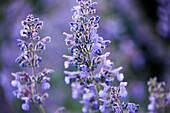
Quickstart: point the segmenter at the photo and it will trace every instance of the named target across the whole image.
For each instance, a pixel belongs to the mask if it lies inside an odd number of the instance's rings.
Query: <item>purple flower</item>
[[[73,10],[77,11],[76,12],[73,16],[73,20],[77,21],[80,17],[81,11],[80,5],[76,6],[73,6]]]
[[[64,63],[65,68],[68,68],[71,61],[75,59],[74,58],[76,57],[72,56],[63,55],[64,58],[67,58],[67,62],[66,60]]]
[[[65,71],[63,72],[69,76],[64,77],[66,78],[65,79],[66,84],[68,84],[72,81],[71,80],[77,77],[77,74],[79,74],[79,72],[73,72]]]
[[[73,99],[77,99],[79,95],[79,93],[81,93],[82,86],[73,82],[71,85],[72,89],[72,97]]]
[[[47,82],[42,84],[42,89],[45,90],[49,89],[50,88],[50,84]]]
[[[93,50],[95,51],[99,49],[101,49],[101,44],[99,43],[94,43],[94,45],[92,47]]]
[[[29,104],[25,103],[22,104],[22,109],[26,111],[30,110],[29,109]]]
[[[46,81],[48,81],[51,79],[47,76],[51,75],[54,71],[50,69],[46,69],[46,68],[41,72],[37,74],[36,75],[35,68],[40,66],[39,65],[39,64],[42,60],[42,58],[36,53],[41,52],[46,49],[46,47],[45,43],[51,41],[51,38],[48,36],[40,40],[40,36],[38,36],[38,29],[41,29],[43,25],[43,22],[38,20],[40,19],[38,18],[33,18],[35,17],[31,14],[29,14],[26,19],[20,23],[23,25],[23,29],[21,30],[20,31],[21,36],[29,39],[27,43],[26,41],[20,39],[16,40],[19,42],[18,45],[20,48],[22,52],[18,58],[16,60],[17,63],[19,63],[19,66],[23,67],[27,67],[32,68],[32,71],[33,75],[30,75],[24,72],[11,73],[13,74],[11,75],[15,77],[15,79],[11,81],[11,85],[17,88],[17,90],[13,91],[14,96],[15,96],[20,99],[26,101],[21,106],[23,110],[28,111],[29,109],[29,100],[31,100],[31,103],[39,104],[42,104],[42,101],[46,98],[48,94],[46,92],[42,97],[38,90],[38,84],[41,84],[42,85],[42,89],[45,90],[50,88],[50,84]]]
[[[117,75],[117,80],[119,81],[123,81],[124,77],[124,75],[125,74],[121,73]]]
[[[64,32],[63,34],[66,35],[66,40],[70,40],[73,36],[73,34],[68,34]]]
[[[89,103],[92,97],[95,96],[94,91],[86,88],[84,88],[85,92],[83,95],[82,99],[84,100],[80,101],[80,103],[84,105],[82,109],[82,111],[83,113],[87,113],[88,111]]]
[[[148,110],[150,111],[154,111],[155,109],[155,107],[156,101],[154,96],[150,96],[149,99],[151,103],[148,105]]]
[[[110,112],[106,110],[108,106],[106,105],[110,102],[107,100],[101,99],[99,100],[103,102],[102,106],[101,104],[99,108],[99,109],[101,112],[102,113],[108,113]]]
[[[91,27],[90,31],[91,35],[90,38],[94,43],[97,43],[98,39],[99,35],[98,37],[98,34],[96,34],[97,30],[95,27]]]
[[[126,89],[125,86],[127,86],[127,82],[120,82],[120,90],[119,95],[122,97],[126,97],[128,94]]]
[[[122,82],[124,78],[123,73],[119,73],[122,67],[112,70],[113,66],[113,62],[107,58],[110,54],[110,52],[103,53],[104,49],[109,46],[110,40],[105,40],[97,34],[97,30],[99,26],[100,16],[92,16],[97,10],[93,8],[97,2],[92,2],[92,0],[77,0],[78,5],[73,7],[74,13],[73,17],[74,22],[70,22],[70,30],[73,34],[68,34],[64,32],[63,34],[66,35],[65,41],[68,46],[72,56],[62,55],[68,60],[64,62],[65,68],[68,68],[71,63],[77,70],[76,74],[69,72],[70,73],[63,72],[69,75],[64,78],[67,85],[72,81],[72,95],[73,99],[77,99],[79,97],[83,99],[79,102],[83,104],[82,113],[95,112],[99,109],[101,113],[109,113],[110,107],[118,104],[120,97],[126,97],[128,93],[125,88],[128,82]],[[111,86],[115,83],[112,83],[117,76],[117,80],[121,82],[119,88]],[[120,113],[124,110],[119,106],[115,107],[117,108],[112,107],[112,110],[118,113]],[[127,110],[127,105],[125,109]],[[103,87],[103,89],[100,88]]]
[[[88,113],[88,108],[89,104],[81,101],[79,102],[85,105],[83,106],[82,111],[84,113]]]
[[[54,70],[45,68],[42,73],[46,76],[49,75],[53,75],[51,74],[55,71]]]
[[[41,43],[51,42],[51,37],[49,36],[47,36],[41,40],[43,42]]]
[[[27,30],[22,29],[21,31],[20,29],[20,35],[23,37],[27,37]]]
[[[109,68],[112,64],[113,66],[113,64],[114,63],[109,60],[105,60],[104,65],[104,66]]]
[[[110,87],[111,86],[108,86],[104,83],[100,83],[103,87],[104,89],[99,91],[99,96],[103,98],[104,97],[108,95],[106,92],[107,92]]]
[[[121,111],[122,111],[120,106],[119,105],[115,105],[117,106],[114,106],[115,113],[121,113]]]
[[[128,103],[128,105],[129,113],[135,113],[135,110],[134,112],[133,108],[135,104],[133,103]]]
[[[88,77],[89,75],[87,71],[81,71],[80,74],[81,77],[84,78]]]
[[[106,57],[110,55],[110,52],[106,52],[106,53],[98,57],[101,58],[103,61],[104,63],[106,61]]]
[[[13,81],[12,79],[11,84],[13,87],[17,87],[19,82],[20,81],[14,80]]]
[[[80,68],[81,68],[80,75],[83,79],[84,78],[88,77],[89,74],[88,73],[86,70],[87,70],[87,66],[85,65],[81,65]]]
[[[22,104],[22,109],[26,111],[30,110],[29,109],[29,100],[31,100],[27,97],[22,97],[21,99],[25,101],[26,102]]]
[[[119,71],[123,69],[123,67],[118,67],[120,68],[117,68],[113,70],[112,69],[112,73],[113,73],[117,76],[117,80],[121,82],[122,80],[123,82],[124,77],[123,73],[119,73]]]
[[[49,89],[50,87],[50,85],[47,81],[51,80],[47,77],[43,77],[42,82],[42,89],[45,90]]]

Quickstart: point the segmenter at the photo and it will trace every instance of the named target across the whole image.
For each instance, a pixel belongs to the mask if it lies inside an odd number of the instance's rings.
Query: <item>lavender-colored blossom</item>
[[[111,86],[107,86],[105,83],[101,83],[101,85],[102,85],[104,89],[99,91],[99,96],[103,98],[103,97],[107,96],[107,93],[106,93],[110,87]]]
[[[54,72],[52,69],[48,69],[46,68],[41,72],[36,75],[35,70],[36,67],[39,67],[39,65],[42,61],[42,58],[36,53],[41,52],[46,49],[46,42],[50,42],[51,41],[51,37],[48,36],[42,39],[38,36],[38,30],[42,28],[43,24],[43,22],[38,20],[40,19],[38,18],[33,18],[35,17],[31,14],[29,14],[26,19],[20,23],[23,25],[23,29],[20,30],[20,35],[25,38],[27,38],[31,41],[29,42],[27,42],[23,40],[19,39],[18,40],[18,46],[19,46],[21,51],[22,51],[21,55],[15,60],[18,64],[19,62],[19,66],[24,67],[32,68],[32,74],[27,74],[29,73],[23,72],[11,73],[12,75],[15,79],[11,81],[11,85],[16,88],[18,88],[14,91],[13,92],[14,96],[26,102],[21,105],[23,110],[27,111],[30,109],[29,105],[30,101],[32,104],[37,104],[38,108],[39,108],[40,112],[45,113],[45,112],[42,105],[44,100],[48,97],[46,92],[44,95],[42,95],[40,94],[37,87],[38,87],[38,84],[41,84],[43,90],[46,90],[50,88],[50,84],[46,81],[49,81],[50,80],[49,76]]]
[[[23,103],[22,105],[22,109],[26,111],[28,111],[30,107],[29,106],[27,103]]]
[[[82,86],[78,84],[74,83],[71,84],[72,90],[72,97],[73,99],[77,99],[79,95],[79,93],[81,93]]]
[[[114,107],[115,113],[121,113],[121,111],[122,111],[120,106],[118,105]]]
[[[125,76],[120,71],[124,67],[114,68],[113,70],[113,62],[107,58],[110,54],[110,52],[103,53],[105,49],[111,41],[109,40],[105,40],[97,34],[97,30],[99,26],[100,18],[99,16],[93,16],[94,13],[96,13],[96,9],[93,7],[98,3],[91,0],[76,0],[78,4],[73,7],[74,14],[72,18],[74,22],[70,22],[70,30],[73,34],[68,34],[64,32],[63,34],[66,35],[65,42],[67,46],[69,46],[70,53],[73,55],[69,56],[65,55],[62,56],[67,59],[64,63],[65,68],[69,68],[71,64],[78,70],[73,72],[64,71],[64,73],[68,75],[64,78],[67,85],[71,82],[72,90],[72,98],[76,100],[79,96],[82,100],[79,102],[83,105],[82,112],[85,113],[91,112],[93,113],[99,110],[103,113],[108,113],[114,111],[117,113],[123,112],[126,109],[128,109],[128,102],[125,106],[121,105],[119,107],[121,97],[126,97],[128,93],[124,87],[127,86],[127,82],[122,82]],[[112,86],[113,83],[116,77],[119,82],[121,82],[119,86]],[[129,111],[131,109],[129,106]],[[113,105],[118,105],[116,106]]]
[[[65,79],[65,83],[68,84],[72,81],[71,80],[77,77],[77,74],[79,74],[79,72],[73,72],[65,71],[63,72],[69,76],[66,76]]]
[[[135,111],[133,109],[135,104],[133,103],[128,103],[128,105],[129,113],[135,113]]]
[[[42,84],[42,89],[45,90],[49,89],[50,88],[50,84],[47,82],[46,82]]]
[[[104,102],[102,103],[104,104],[100,105],[99,109],[101,112],[102,113],[109,113],[109,111],[105,109],[109,106],[106,105],[110,102],[107,100],[100,99],[100,101]]]
[[[121,82],[120,85],[120,92],[119,93],[121,97],[126,97],[128,94],[126,89],[125,86],[127,86],[127,82]]]
[[[64,55],[63,56],[63,57],[68,59],[69,60],[65,61],[64,65],[66,69],[67,68],[69,67],[69,65],[74,58],[75,57]]]
[[[80,66],[81,70],[80,75],[83,79],[84,78],[88,77],[89,74],[88,73],[86,70],[87,70],[87,66],[86,65],[82,65]]]
[[[84,99],[79,102],[84,105],[82,109],[82,111],[83,113],[87,113],[88,111],[89,103],[92,97],[95,95],[93,90],[87,89],[88,88],[84,88],[85,94],[84,92],[82,99]]]

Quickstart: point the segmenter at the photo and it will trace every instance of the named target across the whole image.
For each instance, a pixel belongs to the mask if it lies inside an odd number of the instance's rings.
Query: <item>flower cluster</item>
[[[148,82],[148,90],[150,94],[149,98],[150,102],[150,104],[148,106],[148,110],[151,112],[155,113],[157,111],[164,113],[165,112],[165,108],[169,103],[170,105],[170,92],[166,92],[168,93],[164,92],[164,90],[165,82],[157,82],[157,78],[155,76],[154,78],[150,78],[150,80]]]
[[[110,54],[110,52],[104,53],[104,49],[108,47],[108,44],[112,41],[108,40],[105,40],[97,34],[97,30],[99,26],[100,18],[99,16],[92,16],[97,10],[93,8],[97,3],[90,0],[77,0],[78,5],[73,7],[74,15],[72,16],[73,22],[70,22],[71,30],[72,34],[63,33],[66,37],[65,41],[69,48],[70,52],[73,56],[63,55],[63,57],[67,59],[64,64],[65,68],[68,68],[71,63],[77,70],[72,72],[70,71],[64,71],[64,73],[68,75],[65,78],[66,85],[71,83],[72,91],[72,98],[75,99],[81,98],[80,103],[83,104],[82,113],[92,112],[99,111],[102,113],[108,113],[113,110],[115,113],[122,113],[124,110],[130,113],[134,113],[139,110],[139,105],[135,105],[134,103],[124,102],[120,102],[120,98],[127,97],[128,93],[125,87],[127,86],[127,82],[123,82],[124,74],[120,72],[124,67],[113,68],[113,63],[107,58]],[[116,78],[120,82],[119,86],[113,86],[113,82]]]
[[[41,72],[36,75],[35,72],[35,67],[39,67],[39,63],[41,62],[42,58],[36,53],[41,52],[43,51],[41,50],[45,50],[46,46],[45,43],[51,41],[51,38],[48,36],[42,39],[41,40],[39,35],[38,37],[38,29],[41,29],[43,24],[43,22],[38,20],[40,19],[38,18],[33,18],[35,17],[31,14],[27,16],[26,20],[22,21],[23,28],[20,32],[21,36],[28,39],[31,42],[27,42],[23,40],[19,39],[18,38],[19,43],[18,45],[20,48],[22,52],[20,56],[16,59],[16,62],[22,67],[28,67],[32,68],[32,74],[29,74],[23,71],[24,72],[20,72],[12,73],[12,75],[15,79],[11,81],[11,84],[12,86],[17,88],[18,89],[13,92],[16,97],[21,99],[22,100],[26,102],[22,104],[22,109],[26,111],[30,110],[29,109],[29,103],[34,103],[38,105],[40,109],[41,112],[44,112],[42,105],[45,98],[46,99],[48,97],[48,93],[44,93],[42,96],[38,91],[38,84],[41,84],[42,89],[45,90],[49,89],[50,88],[50,84],[48,82],[50,81],[50,77],[54,71],[52,69],[48,69],[46,68]]]

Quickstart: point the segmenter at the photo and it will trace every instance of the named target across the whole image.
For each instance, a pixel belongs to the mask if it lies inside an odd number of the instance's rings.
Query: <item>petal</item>
[[[70,77],[66,76],[65,79],[65,83],[68,84],[70,83]]]
[[[30,110],[29,109],[29,105],[25,103],[22,104],[22,109],[26,111]]]
[[[123,82],[124,77],[123,73],[121,73],[117,75],[117,80],[121,82],[122,80]]]
[[[66,61],[65,60],[64,64],[66,70],[69,66],[70,62]]]
[[[50,88],[50,84],[47,82],[42,84],[42,89],[45,90],[49,89]]]

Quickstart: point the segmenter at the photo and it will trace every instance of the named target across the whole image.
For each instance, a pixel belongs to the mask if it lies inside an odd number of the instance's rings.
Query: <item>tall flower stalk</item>
[[[38,18],[33,18],[35,17],[31,14],[29,14],[25,20],[21,22],[23,27],[23,28],[20,32],[20,33],[22,37],[27,39],[28,41],[29,42],[19,39],[18,40],[19,44],[18,45],[20,48],[22,52],[20,56],[16,59],[16,62],[19,63],[19,66],[22,67],[32,68],[32,74],[29,74],[24,71],[20,72],[12,73],[12,76],[16,78],[15,79],[11,81],[12,86],[17,88],[17,90],[13,91],[14,96],[24,101],[24,102],[22,105],[22,109],[26,111],[28,111],[30,107],[29,106],[30,102],[32,104],[36,104],[39,109],[39,110],[41,113],[45,113],[45,111],[43,107],[43,101],[48,97],[48,93],[41,94],[39,91],[38,84],[40,84],[42,89],[45,90],[49,89],[50,88],[50,84],[47,82],[50,81],[50,77],[54,71],[52,69],[48,69],[46,68],[41,72],[37,74],[36,75],[35,68],[40,66],[39,65],[39,64],[42,60],[42,58],[36,53],[41,53],[42,51],[46,49],[46,47],[45,43],[51,41],[51,38],[48,36],[42,39],[38,35],[38,30],[42,28],[43,24],[43,22],[38,20],[40,19]]]
[[[120,72],[124,67],[112,68],[114,67],[113,63],[107,58],[110,54],[110,52],[104,53],[104,49],[108,47],[108,44],[112,41],[108,40],[105,40],[97,34],[97,30],[99,26],[100,18],[101,17],[92,15],[97,11],[94,8],[97,2],[92,2],[92,0],[77,0],[78,5],[73,7],[74,15],[72,16],[73,22],[69,22],[71,27],[70,30],[72,34],[63,33],[66,37],[65,41],[67,46],[69,46],[70,54],[71,52],[72,56],[64,55],[62,56],[67,59],[64,63],[65,68],[68,68],[71,63],[77,70],[72,72],[70,71],[64,71],[64,73],[68,75],[65,78],[66,85],[71,83],[72,91],[72,98],[75,99],[81,98],[80,103],[83,104],[82,112],[85,113],[89,112],[92,113],[99,111],[102,113],[108,113],[112,111],[116,113],[121,113],[125,112],[134,113],[139,110],[139,105],[135,105],[134,103],[125,102],[121,102],[120,99],[125,97],[128,95],[127,91],[125,87],[127,86],[127,82],[123,82],[124,74]],[[119,86],[112,86],[116,77],[119,83],[120,81]]]

